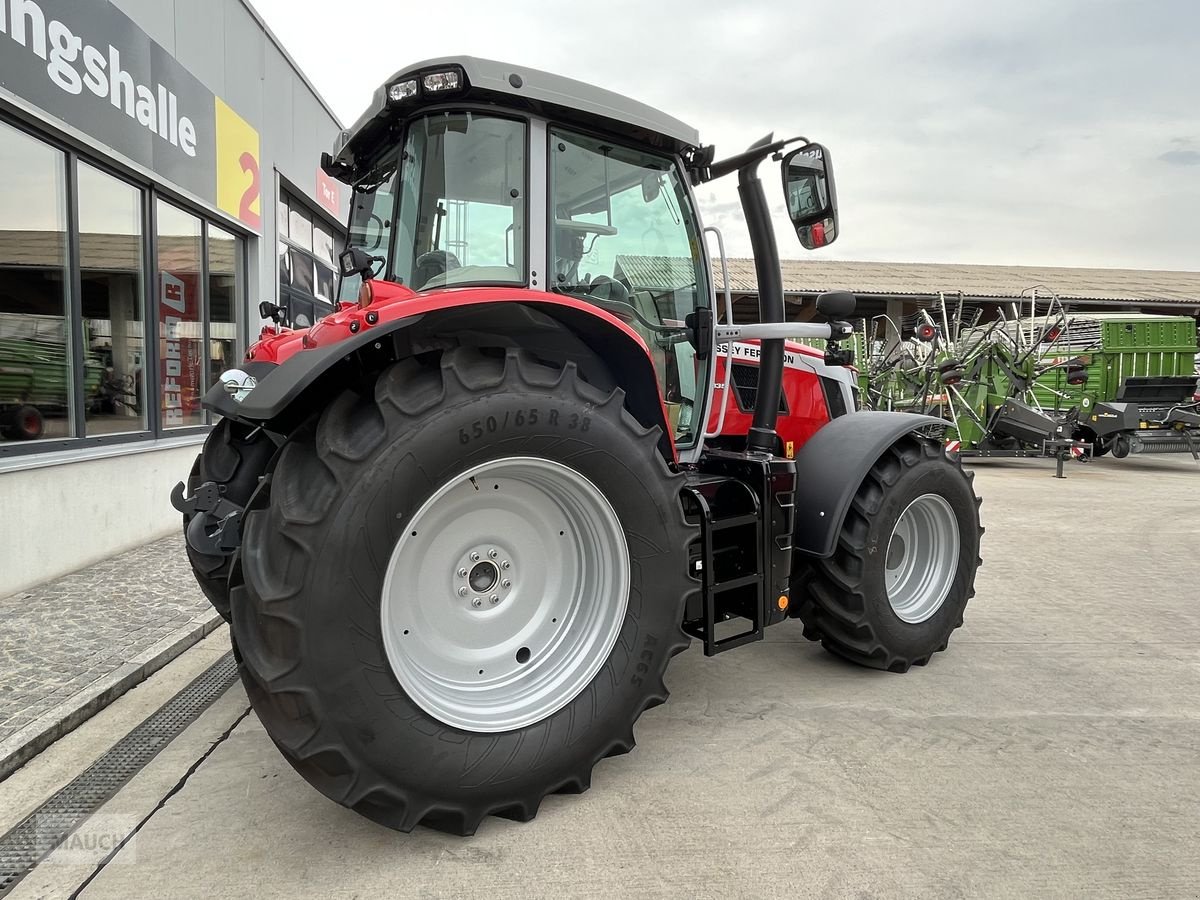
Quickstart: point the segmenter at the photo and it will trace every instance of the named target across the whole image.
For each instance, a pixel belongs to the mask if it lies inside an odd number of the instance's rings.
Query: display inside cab
[[[803,246],[807,249],[817,249],[831,244],[838,235],[836,194],[829,153],[821,144],[808,144],[788,153],[782,161],[783,186],[788,212]]]

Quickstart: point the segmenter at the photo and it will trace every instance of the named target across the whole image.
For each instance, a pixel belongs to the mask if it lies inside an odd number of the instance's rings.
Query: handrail
[[[719,436],[723,430],[728,402],[729,384],[732,378],[732,341],[726,341],[725,366],[725,375],[721,389],[720,409],[716,430],[711,433],[707,431],[707,419],[702,434],[702,440]],[[703,229],[704,233],[712,232],[716,236],[720,257],[723,282],[724,308],[726,324],[733,324],[733,313],[726,252],[722,232],[715,226],[708,226]]]

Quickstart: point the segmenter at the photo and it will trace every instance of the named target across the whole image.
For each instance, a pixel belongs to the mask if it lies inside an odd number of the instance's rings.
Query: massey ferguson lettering
[[[0,31],[47,63],[47,74],[55,85],[68,94],[83,95],[85,89],[97,98],[108,100],[112,106],[191,157],[196,156],[196,129],[191,119],[179,113],[177,96],[161,83],[152,88],[139,83],[130,73],[122,68],[120,51],[109,43],[102,49],[87,43],[73,32],[68,25],[56,19],[47,20],[42,8],[32,0],[0,0]]]

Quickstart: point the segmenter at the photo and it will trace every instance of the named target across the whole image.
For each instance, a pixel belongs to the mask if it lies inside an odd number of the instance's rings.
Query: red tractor
[[[184,514],[189,555],[204,592],[229,620],[245,686],[262,724],[291,765],[328,798],[405,832],[420,824],[469,835],[488,814],[528,820],[548,793],[584,791],[596,762],[634,747],[633,725],[644,710],[665,701],[664,668],[695,636],[709,656],[760,639],[768,627],[798,617],[807,636],[855,663],[901,673],[945,648],[973,592],[981,530],[971,481],[929,435],[944,422],[914,415],[857,411],[851,359],[837,342],[849,336],[854,296],[823,294],[815,324],[785,322],[779,259],[758,166],[768,155],[780,160],[787,209],[805,247],[825,246],[837,237],[836,196],[828,151],[807,139],[764,140],[721,162],[690,126],[633,100],[553,74],[481,59],[454,58],[415,64],[387,82],[323,168],[354,189],[339,309],[305,331],[268,326],[239,369],[226,372],[205,400],[222,417],[174,502]],[[721,317],[693,186],[735,173],[754,252],[762,321],[734,325],[726,295]],[[825,352],[785,342],[790,338],[824,338]],[[263,316],[282,321],[285,312],[264,302]]]

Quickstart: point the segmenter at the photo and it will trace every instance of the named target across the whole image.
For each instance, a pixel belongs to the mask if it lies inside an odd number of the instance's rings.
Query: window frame
[[[206,409],[203,423],[164,430],[162,421],[158,310],[158,242],[156,205],[159,200],[201,220],[201,276],[203,339],[202,363],[206,378],[210,358],[208,304],[208,228],[210,223],[233,235],[238,242],[235,257],[237,296],[234,310],[235,354],[244,356],[248,340],[249,315],[243,305],[249,287],[247,257],[252,238],[266,239],[245,230],[243,225],[200,206],[158,181],[124,168],[85,145],[61,137],[7,109],[0,109],[0,122],[64,155],[64,173],[67,210],[67,270],[64,276],[68,295],[64,310],[69,341],[71,437],[27,441],[0,441],[0,472],[27,466],[54,465],[90,458],[86,455],[55,459],[50,454],[113,448],[129,444],[132,453],[145,444],[194,440],[210,432],[214,416]],[[142,430],[112,434],[86,435],[84,423],[87,403],[83,342],[82,266],[80,256],[78,169],[80,161],[138,191],[141,220],[141,299],[145,378],[146,427]]]
[[[336,312],[339,307],[341,276],[337,263],[338,245],[345,246],[348,240],[348,231],[325,211],[319,210],[304,197],[303,192],[293,186],[277,172],[276,187],[276,221],[273,259],[276,303],[287,310],[290,322],[291,308],[284,291],[293,293],[302,298],[330,307],[326,315]],[[308,215],[313,236],[318,226],[329,232],[333,238],[334,260],[328,264],[319,258],[314,250],[293,241],[290,236],[290,222],[293,200]],[[280,244],[305,255],[314,264],[313,277],[314,290],[306,296],[303,291],[282,284],[278,270],[278,248]],[[317,263],[333,271],[331,298],[327,299],[321,297],[315,292],[319,282],[316,268]],[[278,209],[281,204],[288,208],[289,232],[286,236],[279,232]]]
[[[555,131],[560,130],[591,139],[610,143],[631,151],[643,153],[670,161],[673,171],[680,177],[689,206],[689,217],[697,227],[697,297],[708,301],[703,305],[713,309],[713,284],[704,243],[704,229],[687,174],[687,168],[678,154],[666,152],[628,140],[613,140],[610,134],[601,133],[560,119],[548,118],[546,122],[546,178],[547,201],[545,205],[546,227],[546,253],[547,265],[552,267],[554,256],[554,237],[555,219],[553,199],[553,148]],[[554,293],[554,286],[549,271],[547,277],[547,290]]]
[[[395,237],[403,192],[402,185],[405,149],[412,123],[438,114],[467,112],[520,123],[524,129],[524,190],[521,198],[525,207],[525,220],[523,241],[524,279],[519,281],[483,281],[457,282],[451,287],[487,287],[526,288],[530,285],[535,262],[532,256],[531,213],[530,202],[534,177],[532,149],[534,118],[515,111],[469,103],[448,103],[440,105],[422,108],[419,115],[412,116],[405,120],[398,134],[396,148],[397,167],[394,177],[397,188],[394,193],[390,220],[393,236],[388,248],[387,259],[382,275],[384,280],[396,282],[395,266],[397,247]],[[353,218],[355,191],[350,200],[350,218]],[[348,247],[350,227],[348,218],[346,239]],[[339,272],[338,291],[340,297],[342,277]]]

